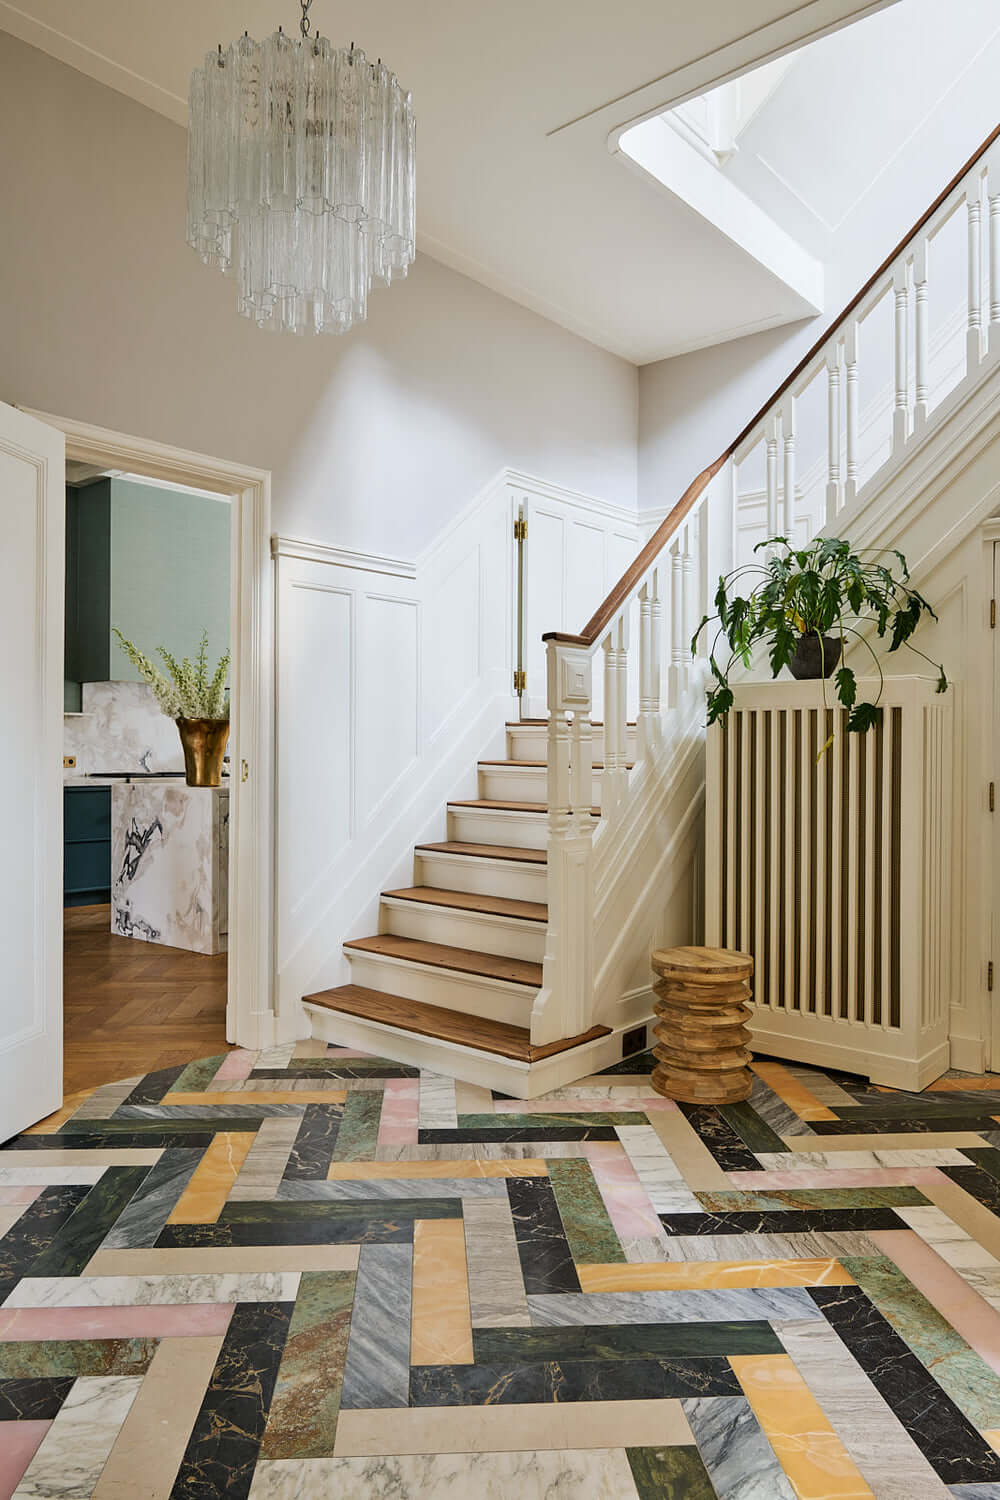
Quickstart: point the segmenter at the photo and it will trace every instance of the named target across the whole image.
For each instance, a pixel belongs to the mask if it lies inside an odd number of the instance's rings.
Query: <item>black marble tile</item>
[[[66,1121],[61,1134],[69,1141],[75,1141],[77,1136],[98,1133],[107,1138],[112,1145],[117,1145],[121,1136],[140,1136],[146,1144],[149,1137],[168,1132],[178,1135],[203,1134],[207,1132],[245,1132],[256,1128],[257,1120],[243,1116],[227,1116],[221,1109],[219,1115],[210,1119],[186,1117],[172,1112],[169,1116],[131,1116],[124,1118],[113,1117],[100,1121],[82,1120],[76,1126],[72,1120]],[[46,1136],[41,1138],[51,1141],[54,1137]],[[248,1101],[252,1107],[253,1100],[250,1094]]]
[[[158,1070],[148,1073],[122,1102],[122,1106],[148,1106],[160,1104],[164,1096],[173,1086],[184,1071],[187,1065],[180,1065],[174,1067]]]
[[[719,1355],[696,1358],[616,1359],[606,1360],[563,1360],[524,1364],[412,1366],[410,1373],[410,1407],[432,1406],[514,1404],[703,1397],[741,1394],[741,1389],[727,1357]]]
[[[1000,1181],[995,1174],[977,1163],[967,1166],[951,1165],[940,1168],[948,1177],[994,1214],[1000,1214]]]
[[[994,1146],[988,1147],[960,1147],[963,1156],[967,1157],[971,1163],[1000,1182],[1000,1151]]]
[[[0,1240],[0,1304],[8,1297],[20,1279],[27,1274],[86,1197],[89,1190],[87,1185],[46,1186]]]
[[[75,1377],[6,1379],[0,1381],[0,1421],[51,1420],[56,1416],[75,1380]],[[4,1444],[0,1435],[0,1448]]]
[[[171,1492],[171,1500],[244,1500],[249,1493],[294,1303],[237,1303]]]
[[[510,1177],[506,1183],[526,1294],[577,1292],[581,1290],[578,1276],[559,1212],[554,1192],[548,1178]]]
[[[719,1355],[784,1353],[784,1348],[768,1321],[759,1321],[557,1326],[530,1328],[474,1328],[472,1337],[476,1364],[515,1365],[538,1362],[628,1359],[627,1360]]]
[[[283,1176],[290,1180],[310,1180],[325,1179],[333,1156],[344,1111],[344,1104],[308,1104],[305,1109]]]
[[[761,1171],[761,1164],[746,1144],[714,1107],[681,1103],[679,1107],[684,1116],[717,1162],[724,1171]]]
[[[144,1167],[108,1167],[71,1216],[58,1231],[47,1248],[33,1263],[31,1271],[32,1276],[79,1276],[133,1196],[138,1191],[151,1169]]]
[[[188,1122],[199,1127],[193,1130],[179,1130],[172,1121],[166,1128],[112,1133],[92,1132],[40,1134],[17,1137],[0,1150],[0,1162],[3,1150],[48,1150],[57,1148],[79,1150],[170,1148],[205,1149],[212,1143],[215,1122],[207,1129],[205,1122]],[[229,1129],[246,1131],[246,1120],[237,1125],[230,1123]]]
[[[917,1446],[946,1485],[1000,1482],[1000,1456],[992,1449],[859,1287],[809,1287],[809,1294],[897,1417]]]
[[[413,1219],[323,1219],[312,1218],[280,1222],[262,1221],[193,1224],[166,1224],[155,1241],[155,1248],[224,1247],[283,1245],[410,1243],[413,1237]]]
[[[660,1214],[659,1218],[668,1235],[784,1234],[790,1235],[808,1232],[857,1232],[871,1230],[905,1230],[908,1226],[890,1207],[772,1210],[764,1211],[748,1210],[714,1213],[690,1213]]]
[[[618,1137],[614,1126],[578,1126],[550,1127],[467,1128],[418,1129],[418,1142],[424,1144],[486,1143],[501,1144],[505,1142],[546,1141],[617,1141]]]
[[[642,1052],[631,1055],[601,1071],[601,1076],[627,1074],[651,1074],[657,1065],[657,1061],[651,1048]]]
[[[943,1118],[972,1116],[981,1119],[989,1112],[990,1102],[980,1094],[957,1096],[949,1092],[929,1095],[887,1094],[876,1093],[859,1101],[856,1106],[832,1106],[834,1114],[842,1120],[900,1118],[925,1118],[932,1121]]]
[[[462,1198],[383,1198],[340,1200],[308,1200],[286,1199],[234,1201],[226,1204],[221,1211],[219,1223],[279,1223],[309,1220],[328,1223],[347,1221],[380,1221],[393,1222],[404,1219],[459,1218],[463,1216]]]
[[[249,1077],[264,1079],[297,1079],[322,1078],[330,1080],[337,1079],[349,1079],[408,1078],[419,1077],[419,1069],[405,1065],[381,1061],[369,1063],[364,1059],[327,1059],[317,1058],[294,1064],[286,1068],[256,1068],[251,1071]]]
[[[958,1115],[913,1117],[906,1115],[875,1118],[866,1117],[860,1110],[854,1118],[854,1112],[845,1110],[844,1114],[852,1117],[832,1120],[814,1120],[809,1122],[813,1131],[818,1135],[919,1133],[940,1132],[968,1132],[981,1133],[995,1128],[996,1122],[988,1118]]]

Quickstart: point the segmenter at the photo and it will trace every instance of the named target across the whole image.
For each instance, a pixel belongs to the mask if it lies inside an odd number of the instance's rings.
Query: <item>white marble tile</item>
[[[180,781],[146,781],[112,786],[112,854],[111,929],[115,934],[207,954],[225,951],[227,922],[221,917],[226,904],[217,887],[228,857],[222,846],[228,830],[228,788],[192,788]]]
[[[471,1319],[472,1327],[525,1327],[531,1325],[509,1199],[504,1179],[493,1179],[504,1187],[503,1197],[467,1200],[463,1205]]]
[[[128,1412],[142,1384],[142,1377],[107,1376],[77,1378],[14,1493],[12,1500],[89,1500]]]
[[[701,1203],[687,1185],[682,1174],[670,1156],[657,1132],[649,1125],[616,1126],[616,1132],[642,1185],[654,1210],[658,1213],[704,1212]]]
[[[67,779],[77,779],[89,773],[109,771],[171,771],[184,769],[183,752],[176,724],[161,712],[150,688],[144,683],[113,681],[82,684],[82,716],[64,717],[64,754],[76,756],[76,766],[67,772]]]
[[[4,1307],[78,1307],[228,1303],[255,1301],[294,1301],[298,1290],[299,1272],[256,1272],[245,1274],[210,1273],[195,1275],[150,1275],[95,1277],[23,1277],[6,1300]]]
[[[254,1064],[254,1068],[283,1068],[288,1066],[295,1052],[297,1043],[293,1041],[280,1044],[261,1050],[257,1056]],[[260,1080],[261,1086],[273,1089],[279,1086],[281,1080]],[[249,1080],[250,1083],[255,1083],[259,1080]]]
[[[456,1129],[458,1124],[455,1080],[422,1069],[420,1076],[418,1124],[420,1129]]]
[[[47,1165],[32,1166],[0,1167],[0,1187],[38,1185],[44,1187],[75,1184],[93,1185],[98,1182],[106,1169],[104,1165],[69,1166]]]
[[[937,1206],[919,1206],[899,1207],[895,1211],[954,1271],[994,1309],[1000,1310],[1000,1262]]]
[[[624,1449],[590,1449],[281,1460],[259,1463],[248,1500],[319,1500],[320,1496],[344,1495],[366,1500],[412,1500],[419,1496],[431,1500],[512,1500],[555,1500],[559,1497],[585,1497],[589,1500],[637,1500],[638,1493]]]

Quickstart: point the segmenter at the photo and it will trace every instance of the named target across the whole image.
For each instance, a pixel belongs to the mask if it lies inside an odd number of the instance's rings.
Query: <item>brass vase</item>
[[[218,787],[221,783],[221,772],[229,735],[229,719],[177,718],[175,722],[179,731],[185,762],[186,784],[195,787]]]

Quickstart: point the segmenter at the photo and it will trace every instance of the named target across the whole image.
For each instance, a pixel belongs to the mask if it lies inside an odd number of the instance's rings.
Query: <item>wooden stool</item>
[[[655,984],[657,1024],[653,1028],[659,1043],[652,1050],[659,1063],[652,1075],[652,1085],[659,1094],[682,1102],[716,1104],[744,1101],[751,1093],[749,1034],[745,1024],[751,1013],[745,1002],[749,997],[753,960],[749,954],[705,947],[679,947],[653,952],[652,968],[659,977]]]

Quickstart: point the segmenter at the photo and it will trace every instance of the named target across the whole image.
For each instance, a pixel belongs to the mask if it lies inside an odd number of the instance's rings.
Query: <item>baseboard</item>
[[[794,1061],[819,1068],[831,1067],[866,1078],[872,1083],[917,1093],[946,1072],[951,1064],[951,1054],[948,1042],[936,1045],[918,1059],[910,1060],[872,1050],[868,1039],[863,1048],[831,1041],[774,1032],[751,1023],[751,1048],[754,1055]]]

